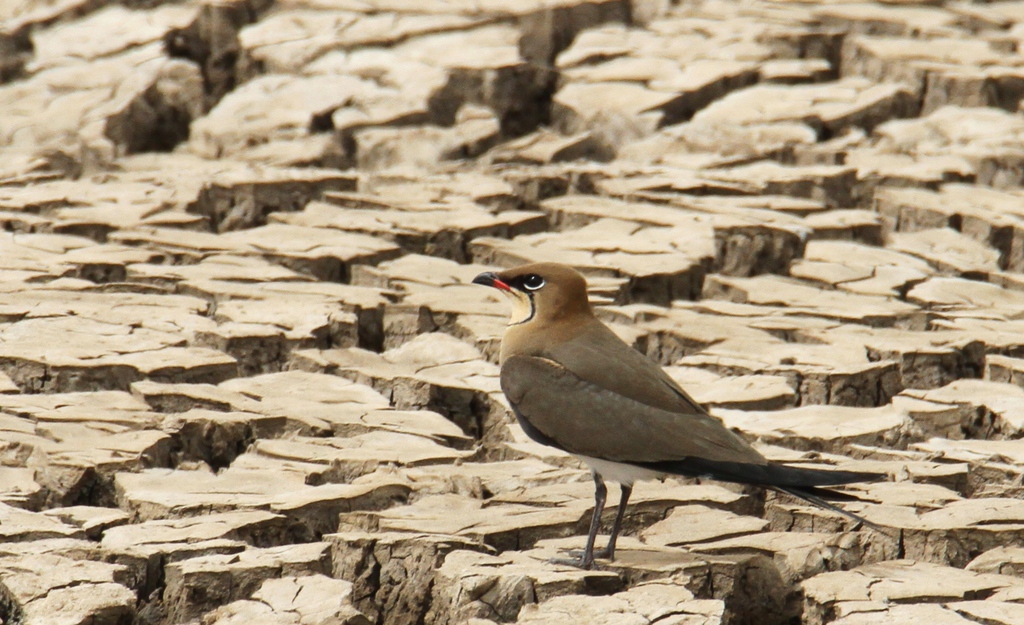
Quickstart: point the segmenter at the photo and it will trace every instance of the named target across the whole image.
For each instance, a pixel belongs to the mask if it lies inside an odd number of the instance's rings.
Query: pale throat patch
[[[517,291],[505,291],[504,293],[510,300],[512,304],[512,312],[508,325],[515,325],[526,322],[531,319],[534,313],[532,299],[524,293]]]

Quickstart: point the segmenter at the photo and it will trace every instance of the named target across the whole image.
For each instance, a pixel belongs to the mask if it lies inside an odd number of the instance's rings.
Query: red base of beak
[[[495,288],[505,291],[511,291],[512,289],[508,284],[499,279],[494,272],[486,272],[477,276],[473,281],[474,284],[478,284]]]

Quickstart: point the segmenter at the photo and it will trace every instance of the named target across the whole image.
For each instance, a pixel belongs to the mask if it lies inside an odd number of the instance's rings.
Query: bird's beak
[[[493,272],[484,272],[475,277],[472,282],[475,284],[496,288],[503,291],[512,291],[511,287],[507,284],[499,279],[497,275]]]

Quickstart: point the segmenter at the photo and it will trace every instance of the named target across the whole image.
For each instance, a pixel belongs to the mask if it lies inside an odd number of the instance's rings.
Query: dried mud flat
[[[902,623],[1012,625],[1024,623],[1024,126],[1024,2],[835,3],[624,0],[212,0],[206,1],[6,0],[0,11],[0,623],[109,625],[199,623],[392,625]],[[845,518],[769,494],[691,481],[640,484],[628,512],[620,558],[588,572],[549,563],[560,550],[580,547],[592,504],[590,476],[574,459],[529,442],[514,422],[497,386],[496,349],[508,311],[492,293],[468,283],[480,271],[535,260],[567,261],[589,275],[601,316],[773,459],[887,473],[890,481],[850,488],[863,501],[847,505],[886,531],[857,530]]]

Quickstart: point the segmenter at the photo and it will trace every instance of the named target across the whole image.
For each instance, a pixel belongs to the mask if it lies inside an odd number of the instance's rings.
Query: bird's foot
[[[606,547],[606,548],[594,552],[593,556],[595,560],[600,559],[614,561],[614,551]],[[584,550],[569,550],[565,552],[572,558],[577,558],[582,560],[585,554]]]
[[[589,570],[599,569],[603,567],[594,561],[598,559],[612,561],[614,560],[614,551],[607,548],[594,552],[588,560],[585,550],[568,550],[564,552],[569,558],[556,558],[549,560],[551,563],[569,566]]]
[[[588,562],[582,556],[582,552],[574,552],[581,554],[577,557],[573,552],[569,552],[570,558],[553,558],[547,561],[552,564],[568,566],[585,570],[591,570],[595,568],[595,564],[592,560]]]

